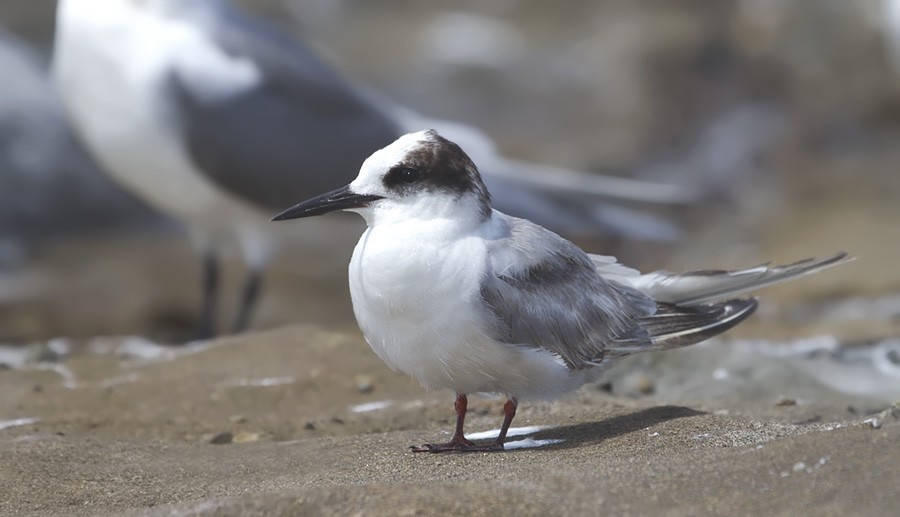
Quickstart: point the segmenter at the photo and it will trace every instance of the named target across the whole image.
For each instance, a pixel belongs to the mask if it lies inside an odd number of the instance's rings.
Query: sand
[[[75,352],[61,364],[76,382],[67,386],[59,372],[37,367],[0,373],[0,412],[10,427],[0,426],[0,510],[5,514],[63,515],[79,514],[182,515],[359,514],[363,515],[630,514],[822,514],[887,515],[900,505],[896,473],[900,460],[898,412],[884,412],[875,424],[864,415],[822,415],[814,405],[771,403],[766,411],[756,411],[753,404],[718,406],[711,401],[677,405],[660,404],[653,399],[615,396],[592,385],[556,403],[523,403],[514,425],[542,427],[528,436],[534,440],[560,440],[555,444],[490,453],[432,455],[411,453],[408,446],[441,439],[451,426],[450,393],[427,393],[409,380],[386,369],[355,333],[339,333],[306,324],[215,341],[194,349],[162,349],[136,341],[110,340]],[[469,431],[495,430],[500,420],[500,401],[475,399],[471,405]],[[385,408],[355,413],[353,407],[381,401]]]

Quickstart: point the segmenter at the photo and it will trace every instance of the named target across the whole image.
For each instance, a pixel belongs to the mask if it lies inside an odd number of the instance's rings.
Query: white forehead
[[[382,169],[385,171],[400,163],[411,153],[422,147],[422,145],[431,140],[426,131],[419,132],[411,133],[402,136],[392,143],[374,153],[365,161],[362,167],[364,169]]]
[[[374,153],[363,162],[356,183],[365,180],[377,180],[395,166],[401,163],[411,153],[418,149],[426,142],[430,142],[431,138],[426,131],[404,134],[392,143]]]

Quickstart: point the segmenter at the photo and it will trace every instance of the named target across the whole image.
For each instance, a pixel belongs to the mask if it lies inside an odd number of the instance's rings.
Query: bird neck
[[[466,195],[462,196],[429,196],[413,200],[396,201],[391,203],[380,204],[377,208],[359,210],[370,228],[396,226],[402,226],[408,230],[413,229],[417,232],[432,234],[438,233],[448,235],[470,232],[474,229],[490,222],[492,217],[492,209],[476,196]]]

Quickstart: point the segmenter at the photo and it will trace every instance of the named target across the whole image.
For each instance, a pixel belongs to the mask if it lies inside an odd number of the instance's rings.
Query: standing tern
[[[598,379],[617,360],[632,353],[671,349],[698,343],[733,327],[754,312],[758,302],[753,298],[730,298],[736,294],[817,271],[849,260],[845,254],[778,267],[761,266],[741,271],[703,271],[677,275],[661,271],[643,275],[610,257],[589,255],[570,242],[537,224],[492,209],[491,197],[474,163],[459,146],[431,130],[406,135],[367,158],[351,184],[293,206],[274,217],[274,221],[321,215],[338,209],[360,213],[368,225],[355,249],[349,266],[350,288],[355,316],[372,350],[394,370],[405,373],[429,389],[450,389],[456,393],[457,425],[451,441],[412,448],[417,452],[501,450],[520,399],[551,399]],[[484,392],[506,394],[503,425],[495,442],[479,445],[465,438],[463,430],[468,394]]]
[[[327,186],[349,182],[356,167],[365,157],[407,132],[434,126],[466,145],[480,163],[499,208],[568,233],[597,233],[618,224],[623,232],[654,237],[671,235],[673,226],[638,216],[624,226],[598,208],[598,200],[673,203],[690,201],[692,193],[673,186],[589,174],[518,162],[501,157],[485,134],[465,125],[429,119],[384,101],[345,80],[303,44],[217,0],[60,0],[58,4],[53,70],[63,100],[78,135],[110,177],[155,208],[185,222],[196,245],[205,257],[203,328],[210,332],[217,287],[218,256],[224,244],[237,241],[250,269],[234,330],[245,329],[260,288],[262,271],[283,237],[268,225],[268,214],[301,196],[322,192]]]

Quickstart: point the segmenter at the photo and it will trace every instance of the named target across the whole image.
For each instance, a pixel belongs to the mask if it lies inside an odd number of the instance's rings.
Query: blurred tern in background
[[[538,225],[492,209],[490,195],[474,163],[459,146],[430,130],[406,135],[368,158],[351,184],[289,208],[275,217],[274,221],[314,216],[337,210],[357,211],[369,225],[354,250],[349,269],[351,298],[358,323],[373,351],[393,369],[407,374],[429,389],[450,389],[456,392],[457,427],[450,442],[412,448],[417,452],[502,450],[519,399],[552,399],[596,380],[607,368],[623,357],[638,352],[672,349],[698,343],[733,327],[751,314],[758,304],[754,298],[731,298],[740,293],[822,270],[849,260],[845,254],[778,267],[761,266],[739,271],[700,271],[678,275],[665,272],[644,274],[620,264],[612,257],[588,255],[572,243]],[[463,430],[468,394],[481,392],[506,394],[503,423],[496,441],[479,446],[465,438]]]
[[[249,270],[234,331],[246,329],[260,288],[262,271],[282,238],[265,215],[298,199],[348,182],[366,156],[410,131],[433,126],[466,146],[483,171],[499,208],[569,234],[596,234],[617,231],[638,237],[671,237],[675,232],[671,224],[634,211],[633,223],[622,223],[623,208],[605,212],[598,201],[681,203],[692,201],[692,193],[681,188],[654,183],[607,177],[509,160],[499,155],[486,135],[461,124],[431,120],[391,104],[349,83],[300,43],[217,0],[59,0],[53,70],[65,104],[78,134],[108,174],[155,208],[184,221],[205,258],[205,296],[201,334],[211,334],[217,287],[218,256],[224,243],[238,242]]]
[[[115,186],[106,175],[100,172],[75,139],[46,71],[46,63],[39,51],[27,42],[0,28],[0,66],[3,76],[0,92],[0,269],[24,266],[32,248],[39,244],[64,235],[99,229],[144,227],[159,223],[161,219]]]

